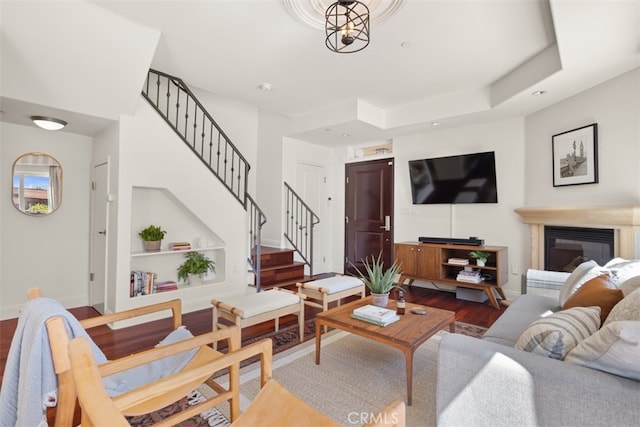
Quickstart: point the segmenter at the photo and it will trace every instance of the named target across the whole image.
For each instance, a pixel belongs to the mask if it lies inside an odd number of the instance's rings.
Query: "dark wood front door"
[[[367,257],[377,257],[381,252],[385,267],[390,267],[393,262],[393,159],[383,159],[364,162],[346,164],[345,215],[345,273],[355,273],[352,263],[364,273],[362,261]]]

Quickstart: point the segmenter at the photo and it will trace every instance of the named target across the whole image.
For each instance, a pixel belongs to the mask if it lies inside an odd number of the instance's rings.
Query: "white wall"
[[[484,240],[486,245],[508,246],[509,266],[509,282],[504,288],[507,295],[519,294],[520,285],[519,276],[525,265],[529,253],[524,253],[528,231],[513,210],[524,205],[524,119],[516,118],[486,124],[441,130],[424,134],[418,134],[394,139],[393,148],[395,163],[395,242],[416,241],[419,236],[465,238],[476,236]],[[498,190],[498,204],[413,205],[409,183],[408,160],[463,154],[494,150],[496,157],[496,170]]]
[[[526,117],[525,123],[526,135],[526,147],[525,204],[529,206],[637,204],[640,199],[640,121],[640,68],[632,71]],[[598,123],[598,149],[599,183],[560,187],[553,187],[552,174],[552,135],[587,125],[592,123]]]
[[[27,288],[35,286],[41,287],[46,295],[58,300],[67,307],[87,305],[89,267],[88,262],[90,179],[90,165],[92,149],[92,139],[88,137],[59,131],[47,131],[34,127],[0,123],[0,171],[0,207],[1,215],[0,228],[2,257],[0,261],[0,315],[2,319],[16,317],[21,306],[25,303]],[[53,214],[42,217],[28,216],[17,211],[11,201],[11,172],[13,163],[19,155],[33,151],[50,154],[61,163],[63,170],[63,194],[61,206]]]
[[[283,236],[282,221],[283,191],[283,135],[286,135],[290,120],[282,116],[260,111],[259,116],[259,129],[258,153],[259,163],[255,165],[253,172],[257,178],[256,187],[256,201],[267,217],[267,221],[262,230],[263,245],[278,247],[282,244]]]

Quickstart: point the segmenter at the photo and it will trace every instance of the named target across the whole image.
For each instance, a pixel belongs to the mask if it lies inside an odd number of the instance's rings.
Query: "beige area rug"
[[[292,393],[344,426],[360,426],[389,403],[397,399],[406,401],[406,379],[404,357],[400,351],[373,341],[339,331],[333,331],[322,339],[321,364],[315,366],[315,343],[311,342],[282,354],[274,359],[273,377]],[[417,349],[414,356],[413,405],[407,408],[407,427],[435,426],[435,382],[438,344],[445,331],[441,331]],[[259,392],[259,371],[252,365],[242,371],[241,390],[243,397],[242,410]]]
[[[273,377],[290,391],[320,411],[344,426],[359,426],[393,400],[399,399],[406,402],[406,380],[404,356],[399,350],[342,331],[334,330],[322,336],[321,365],[315,365],[315,341],[311,340],[275,355],[273,361]],[[437,367],[437,351],[440,340],[447,332],[440,331],[420,347],[414,355],[413,384],[413,405],[407,408],[407,427],[435,426],[435,382]],[[259,391],[259,365],[255,363],[241,369],[241,410],[245,411]],[[456,332],[472,336],[481,336],[487,329],[456,321]],[[217,407],[223,415],[229,418],[229,404]],[[209,396],[214,392],[205,386],[198,388],[202,394]],[[221,377],[216,380],[226,387],[226,379]]]

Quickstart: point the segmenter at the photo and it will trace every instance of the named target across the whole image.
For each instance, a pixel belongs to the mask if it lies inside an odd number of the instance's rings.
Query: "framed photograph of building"
[[[597,123],[588,125],[561,133],[552,136],[553,176],[553,187],[598,183],[597,134]]]

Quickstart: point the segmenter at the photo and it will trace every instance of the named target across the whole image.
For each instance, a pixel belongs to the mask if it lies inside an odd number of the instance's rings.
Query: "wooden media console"
[[[440,283],[460,287],[482,290],[488,297],[490,302],[496,309],[500,309],[494,290],[496,291],[500,298],[506,299],[501,286],[508,282],[508,251],[506,247],[496,246],[480,246],[445,244],[435,244],[415,242],[404,242],[395,244],[395,258],[401,269],[402,274],[398,283],[402,284],[408,278],[410,287],[415,280]],[[448,262],[453,258],[470,260],[468,266],[479,271],[484,278],[480,283],[463,282],[457,279],[458,273],[466,266]],[[474,260],[470,259],[469,252],[479,250],[490,254],[485,266],[480,267],[476,265]]]

